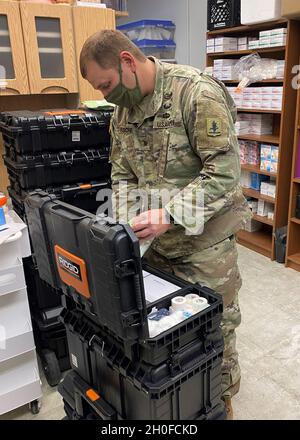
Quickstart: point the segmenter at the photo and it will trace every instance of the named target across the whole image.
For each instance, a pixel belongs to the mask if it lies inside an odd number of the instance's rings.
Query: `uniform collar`
[[[157,113],[161,106],[163,101],[164,68],[163,65],[159,60],[154,57],[147,57],[151,60],[155,62],[156,70],[156,78],[154,91],[149,95],[145,96],[141,103],[137,105],[132,109],[128,113],[128,123],[142,124],[145,119],[153,117]]]

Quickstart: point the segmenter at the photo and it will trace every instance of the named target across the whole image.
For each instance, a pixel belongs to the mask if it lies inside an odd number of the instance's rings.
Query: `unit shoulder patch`
[[[207,135],[211,137],[214,137],[221,136],[222,132],[222,124],[220,119],[218,118],[207,118]]]

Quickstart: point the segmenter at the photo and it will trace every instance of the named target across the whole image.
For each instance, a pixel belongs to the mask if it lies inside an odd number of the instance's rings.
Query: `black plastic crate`
[[[95,322],[108,329],[118,338],[128,341],[146,341],[149,337],[147,316],[153,308],[169,308],[174,297],[195,293],[207,299],[209,303],[209,307],[186,320],[151,341],[152,349],[144,348],[153,363],[156,355],[160,359],[159,347],[162,352],[171,350],[199,337],[199,332],[204,331],[212,332],[218,327],[223,310],[222,297],[213,291],[198,284],[189,283],[174,276],[153,268],[141,261],[139,242],[129,225],[118,225],[107,219],[98,219],[93,215],[56,200],[51,196],[38,191],[26,198],[26,213],[35,256],[41,278],[62,291],[76,303],[77,308],[83,310]],[[142,269],[179,287],[168,295],[154,302],[146,301]]]
[[[17,162],[5,157],[4,160],[11,182],[16,181],[19,187],[25,190],[29,189],[42,188],[49,186],[55,186],[74,183],[80,181],[84,183],[93,180],[106,179],[110,179],[111,166],[108,161],[108,152],[100,150],[88,150],[83,152],[77,151],[66,153],[52,154],[37,156],[19,156]]]
[[[50,194],[54,194],[58,199],[79,208],[95,214],[98,208],[103,202],[97,199],[97,195],[99,191],[111,188],[111,183],[109,179],[106,179],[102,181],[94,181],[83,184],[64,185],[57,187],[48,187],[43,190]],[[11,180],[11,187],[8,188],[8,193],[12,200],[14,207],[16,206],[18,210],[22,215],[23,219],[25,215],[25,208],[24,204],[26,197],[30,194],[30,190],[27,191],[22,189],[15,180]]]
[[[64,400],[69,418],[76,414],[76,418],[88,418],[130,420],[220,420],[227,418],[221,398],[221,377],[222,351],[213,350],[206,356],[200,355],[196,343],[188,347],[174,361],[176,368],[172,369],[172,363],[165,363],[154,369],[146,365],[132,363],[119,351],[114,351],[104,346],[100,346],[91,362],[94,377],[98,385],[94,386],[87,382],[74,371],[68,373],[58,389]]]
[[[38,270],[36,266],[33,261],[32,257],[29,257],[23,260],[24,272],[26,281],[29,303],[32,314],[36,314],[36,312],[41,310],[54,308],[57,307],[61,307],[61,292],[55,289],[40,278]]]
[[[239,26],[241,23],[241,0],[208,0],[208,8],[207,25],[207,29],[211,31],[224,28]]]
[[[82,149],[99,148],[110,145],[110,139],[109,128],[112,111],[100,111],[68,110],[64,109],[39,112],[23,111],[16,111],[0,113],[0,131],[2,131],[4,145],[8,148],[19,154],[40,154],[44,152],[63,151]]]

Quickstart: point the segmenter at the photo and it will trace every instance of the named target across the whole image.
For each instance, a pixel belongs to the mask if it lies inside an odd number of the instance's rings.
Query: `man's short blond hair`
[[[143,62],[147,59],[143,52],[122,33],[116,30],[102,30],[89,37],[84,44],[80,54],[80,65],[81,75],[86,79],[86,66],[89,61],[95,61],[101,67],[105,69],[114,68],[119,68],[120,53],[123,51],[128,51],[138,60]]]

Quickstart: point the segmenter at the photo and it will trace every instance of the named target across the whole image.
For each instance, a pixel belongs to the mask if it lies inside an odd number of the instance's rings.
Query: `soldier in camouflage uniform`
[[[126,195],[120,193],[119,181],[127,181],[127,191],[142,189],[148,194],[154,190],[178,190],[176,194],[165,205],[160,199],[158,209],[148,211],[134,218],[134,230],[140,239],[154,239],[145,257],[148,262],[191,282],[198,282],[215,290],[223,295],[224,309],[222,324],[225,346],[222,374],[223,395],[229,415],[232,411],[230,399],[239,390],[240,372],[235,342],[235,330],[242,320],[238,300],[238,293],[241,286],[241,279],[238,267],[235,234],[251,215],[239,184],[240,174],[239,149],[234,127],[236,113],[233,101],[222,84],[192,67],[166,64],[152,57],[147,58],[124,36],[116,31],[103,31],[89,38],[83,48],[80,60],[82,74],[94,87],[102,91],[107,100],[117,104],[112,123],[112,146],[111,155],[113,188],[118,200],[117,208],[119,217],[128,220],[128,210],[130,203],[125,204]],[[203,218],[203,230],[196,234],[189,221],[181,215],[184,205],[194,205],[197,218]],[[203,192],[203,206],[196,206],[194,197],[198,190]],[[157,215],[158,221],[154,222],[148,213]],[[171,224],[162,221],[170,216]],[[111,64],[107,63],[110,47]]]

